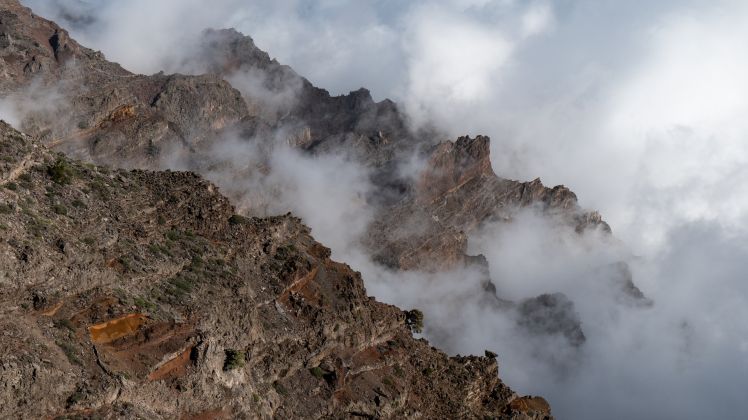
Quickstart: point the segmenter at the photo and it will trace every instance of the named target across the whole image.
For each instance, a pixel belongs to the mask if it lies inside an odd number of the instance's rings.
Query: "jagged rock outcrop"
[[[82,78],[81,82],[88,83],[94,80],[104,80],[130,74],[118,65],[104,60],[102,54],[83,47],[69,37],[68,33],[53,22],[32,14],[30,10],[14,0],[3,0],[0,4],[0,64],[2,68],[2,77],[0,77],[0,92],[6,94],[16,90],[19,85],[28,85],[32,83],[42,84],[59,81],[71,74],[66,71],[80,65],[92,71],[76,73]]]
[[[330,260],[330,251],[312,239],[307,228],[291,215],[266,218],[245,218],[234,214],[233,208],[214,186],[191,173],[112,170],[70,160],[45,148],[0,122],[0,214],[0,286],[0,403],[4,416],[19,418],[59,417],[108,418],[226,418],[249,417],[316,418],[380,417],[541,419],[550,416],[546,402],[536,399],[520,399],[498,379],[496,357],[450,357],[411,336],[404,311],[368,298],[360,275],[345,265]]]
[[[554,294],[546,294],[522,301],[518,307],[520,327],[532,334],[540,335],[551,334],[561,334],[574,346],[579,346],[584,343],[585,337],[580,325],[580,321],[572,303],[564,294],[556,293]]]
[[[520,182],[499,178],[492,169],[490,158],[490,141],[488,137],[479,136],[475,138],[461,137],[456,142],[448,141],[435,145],[428,154],[428,161],[414,187],[398,202],[383,209],[371,228],[367,242],[380,262],[395,268],[439,271],[453,268],[466,263],[467,237],[482,224],[495,220],[510,222],[515,211],[524,207],[532,206],[573,226],[580,232],[586,229],[600,229],[610,233],[610,228],[596,212],[586,212],[578,206],[576,196],[567,187],[546,188],[539,180]]]
[[[220,77],[213,75],[190,76],[157,74],[152,76],[135,75],[106,60],[102,54],[81,46],[69,37],[66,31],[52,22],[37,16],[14,0],[1,0],[0,30],[7,44],[0,52],[0,93],[7,98],[22,104],[30,95],[35,103],[19,111],[23,115],[22,128],[55,149],[89,161],[121,167],[159,168],[162,153],[189,155],[207,139],[214,139],[223,128],[235,125],[248,115],[247,105],[239,93]]]
[[[259,118],[246,121],[243,125],[245,132],[256,135],[270,129],[283,128],[290,133],[295,146],[313,153],[345,152],[370,165],[379,166],[393,159],[396,151],[412,147],[413,139],[408,131],[404,117],[390,99],[375,103],[369,91],[363,88],[341,96],[331,96],[326,90],[316,87],[289,67],[279,63],[257,47],[251,38],[232,29],[204,31],[203,43],[196,48],[194,63],[198,72],[217,74],[232,82],[235,87],[241,91],[250,108],[252,116]]]
[[[412,134],[392,101],[374,102],[365,88],[345,96],[332,97],[258,48],[251,39],[233,30],[206,30],[202,44],[195,46],[194,68],[214,74],[201,76],[163,75],[144,76],[131,74],[72,41],[55,23],[38,18],[12,0],[3,0],[5,33],[20,41],[1,55],[26,57],[15,61],[47,60],[44,80],[56,81],[55,90],[64,85],[63,99],[73,105],[31,112],[23,126],[53,148],[90,162],[128,168],[178,167],[208,174],[218,166],[231,173],[234,162],[216,161],[212,149],[222,141],[221,133],[231,131],[245,138],[274,138],[279,130],[298,148],[312,154],[345,153],[371,170],[374,189],[368,199],[378,212],[365,241],[379,261],[396,268],[436,270],[463,265],[468,236],[478,226],[490,220],[511,220],[511,212],[518,207],[538,205],[562,217],[581,231],[588,226],[610,230],[597,213],[579,210],[574,193],[562,186],[548,189],[537,180],[524,183],[498,178],[491,167],[488,137],[462,138],[433,145],[434,133]],[[399,175],[398,166],[415,152],[424,155],[428,162],[415,183]],[[1,84],[6,92],[23,92],[30,80],[16,77],[8,70]],[[62,42],[76,59],[75,67],[55,58]],[[266,101],[270,99],[287,101],[273,118],[258,111],[279,109]],[[250,176],[245,171],[262,171],[262,168],[235,168],[236,176]],[[241,88],[241,94],[219,77],[233,81]],[[263,203],[253,203],[255,208],[263,208]],[[252,86],[240,86],[250,80]]]
[[[404,138],[407,132],[404,121],[391,101],[375,103],[365,88],[345,96],[333,97],[326,91],[315,87],[288,67],[279,64],[255,46],[251,39],[231,30],[205,32],[204,42],[196,47],[194,63],[187,63],[186,67],[209,72],[203,75],[135,75],[104,59],[102,54],[80,46],[53,22],[37,17],[15,0],[1,0],[0,38],[5,46],[0,53],[0,94],[22,98],[34,93],[39,104],[24,111],[23,130],[41,137],[43,142],[65,153],[101,164],[155,169],[162,166],[164,155],[200,170],[201,150],[206,140],[213,142],[226,130],[243,133],[245,137],[263,136],[282,126],[298,147],[316,153],[345,150],[359,159],[383,164],[394,157],[394,148],[387,145],[391,138]],[[240,92],[224,80],[234,81]],[[402,141],[400,147],[408,147],[409,142]],[[181,159],[174,159],[174,154],[182,154]]]

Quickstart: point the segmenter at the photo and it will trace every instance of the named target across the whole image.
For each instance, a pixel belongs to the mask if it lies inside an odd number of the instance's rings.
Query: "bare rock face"
[[[610,233],[610,229],[596,212],[589,213],[579,208],[576,196],[566,187],[547,188],[538,180],[525,183],[498,178],[492,169],[489,156],[490,142],[489,137],[479,136],[475,138],[461,137],[455,142],[447,141],[434,146],[430,152],[427,165],[416,184],[401,200],[381,211],[380,216],[371,226],[368,244],[382,263],[395,268],[437,271],[457,267],[466,262],[467,236],[484,223],[497,220],[511,222],[514,212],[522,207],[536,206],[543,212],[560,218],[580,232],[586,229],[599,229]]]
[[[0,325],[0,403],[6,416],[20,418],[76,416],[85,418],[282,417],[497,418],[530,419],[549,418],[549,408],[523,402],[498,379],[495,357],[449,357],[412,336],[403,311],[368,298],[359,274],[329,258],[330,251],[312,239],[307,228],[290,215],[262,219],[239,217],[215,186],[190,173],[113,170],[73,161],[50,151],[4,124],[0,124],[0,145],[4,158],[0,168],[0,210],[2,214],[0,249]]]
[[[224,128],[235,125],[248,114],[247,105],[238,92],[219,76],[153,75],[149,76],[134,75],[114,63],[107,62],[101,53],[84,48],[71,39],[66,31],[51,22],[34,15],[15,0],[3,0],[1,4],[0,32],[6,41],[0,53],[0,93],[19,102],[32,95],[34,104],[22,112],[26,115],[21,127],[26,131],[37,136],[46,144],[68,154],[94,162],[125,167],[155,168],[159,166],[158,156],[163,152],[188,154],[205,140],[214,138]]]
[[[18,84],[27,84],[33,81],[44,83],[58,80],[64,72],[67,64],[85,63],[104,74],[120,75],[127,73],[117,65],[104,61],[101,54],[82,47],[69,37],[67,32],[52,22],[34,15],[16,0],[1,0],[0,5],[0,64],[3,70],[0,80],[0,92],[6,93],[15,89]]]
[[[572,346],[579,346],[584,343],[585,337],[580,325],[580,320],[575,312],[573,303],[564,294],[557,293],[553,294],[546,294],[522,301],[517,308],[520,316],[519,325],[529,333],[538,335],[559,334],[565,337]]]
[[[197,48],[195,63],[199,71],[220,75],[239,89],[248,104],[251,116],[264,120],[266,125],[277,129],[282,127],[290,132],[296,146],[311,153],[344,152],[369,165],[380,166],[394,157],[394,148],[402,149],[412,147],[413,139],[407,129],[405,120],[392,101],[374,102],[369,91],[363,88],[341,96],[332,96],[325,90],[316,87],[289,67],[279,63],[257,47],[251,38],[231,29],[219,30],[206,30],[201,44]],[[253,119],[242,125],[247,134],[261,132],[263,126]]]
[[[210,152],[225,131],[238,132],[245,138],[271,137],[274,130],[284,132],[296,147],[310,154],[343,153],[371,169],[375,189],[369,198],[378,213],[365,241],[379,261],[400,269],[441,270],[464,264],[468,236],[482,223],[493,220],[511,220],[511,212],[518,207],[541,205],[548,212],[560,214],[578,229],[595,228],[609,229],[597,213],[579,210],[575,195],[565,187],[545,188],[539,180],[524,183],[498,178],[491,167],[489,138],[481,136],[433,144],[434,133],[411,133],[395,104],[390,101],[375,103],[365,88],[337,98],[315,86],[256,47],[252,40],[233,30],[206,30],[202,44],[196,46],[196,65],[216,75],[192,76],[134,75],[79,46],[53,23],[36,17],[13,0],[4,0],[9,37],[27,40],[10,50],[56,62],[47,77],[63,90],[61,105],[34,113],[22,123],[24,128],[58,151],[92,162],[127,168],[157,168],[177,161],[179,167],[205,174],[222,162],[214,162]],[[428,164],[416,182],[398,176],[397,166],[412,153],[425,154]],[[4,90],[23,93],[29,81],[5,71]],[[75,52],[76,66],[70,66],[56,59],[57,50]],[[279,107],[267,102],[268,98],[284,98],[284,90],[290,90],[292,100]],[[56,40],[51,44],[33,48],[33,37]],[[240,84],[249,80],[256,82],[237,91],[223,79]],[[272,118],[257,111],[270,109],[279,111]]]

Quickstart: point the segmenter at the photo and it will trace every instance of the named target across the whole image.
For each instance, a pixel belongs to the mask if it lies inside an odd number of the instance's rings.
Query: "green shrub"
[[[90,190],[99,196],[99,198],[106,201],[110,199],[110,194],[108,185],[104,181],[101,177],[97,178],[89,184]]]
[[[16,191],[18,188],[17,184],[13,183],[14,182],[10,182],[6,184],[5,183],[5,188],[12,191]]]
[[[194,268],[198,269],[202,267],[203,267],[204,262],[202,258],[198,255],[194,255],[192,258],[191,264],[192,268]]]
[[[134,304],[140,308],[143,309],[154,309],[156,305],[144,298],[140,297],[136,297],[134,300]]]
[[[73,178],[75,174],[75,170],[66,160],[62,159],[58,159],[56,162],[48,167],[47,172],[53,181],[58,184],[63,185],[69,184]]]
[[[54,322],[55,326],[60,329],[65,328],[71,331],[72,331],[76,330],[74,325],[70,319],[65,318],[65,319],[58,320]]]
[[[166,238],[172,241],[176,241],[180,239],[181,235],[179,231],[173,229],[168,231],[167,231],[165,235]]]
[[[121,266],[122,266],[124,271],[133,271],[132,269],[131,260],[129,256],[121,256],[117,260]]]
[[[0,204],[0,214],[9,214],[13,212],[14,211],[14,207],[10,204]]]
[[[247,224],[249,221],[249,219],[243,216],[234,214],[228,220],[231,225],[238,225]]]
[[[161,254],[161,248],[159,245],[155,244],[149,244],[148,247],[149,251],[153,254],[158,256],[159,255]]]
[[[175,278],[170,282],[181,292],[182,292],[186,293],[191,291],[192,290],[192,286],[188,280],[179,278]]]
[[[229,349],[225,350],[225,359],[223,367],[223,371],[228,371],[244,367],[246,360],[246,356],[244,351]]]
[[[86,396],[84,392],[78,389],[75,389],[77,390],[66,399],[66,408],[70,408],[74,406],[76,404],[84,400]]]
[[[67,215],[67,209],[65,206],[58,204],[56,204],[52,206],[52,209],[56,214],[61,215]]]
[[[404,377],[405,373],[400,364],[396,364],[394,367],[394,374],[399,377]]]
[[[405,324],[410,328],[412,332],[417,333],[421,333],[423,329],[423,325],[424,317],[422,312],[417,309],[413,309],[405,312],[406,319],[405,320]]]
[[[288,395],[288,391],[287,390],[281,383],[276,381],[273,384],[274,389],[280,394],[284,396]]]
[[[324,377],[325,373],[325,372],[321,367],[317,366],[310,369],[310,373],[315,377],[318,379],[322,379]]]
[[[81,361],[78,358],[76,354],[76,348],[72,345],[67,342],[60,341],[56,341],[56,343],[63,351],[63,352],[71,363],[78,365],[82,365]]]

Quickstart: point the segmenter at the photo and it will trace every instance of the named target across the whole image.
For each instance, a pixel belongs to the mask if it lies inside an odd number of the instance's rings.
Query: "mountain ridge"
[[[2,315],[0,403],[5,417],[170,418],[195,415],[207,418],[258,417],[442,417],[458,414],[463,417],[546,418],[549,411],[543,399],[518,397],[498,379],[496,357],[450,357],[412,336],[408,313],[368,298],[359,273],[329,259],[330,251],[312,239],[306,226],[290,215],[267,218],[244,218],[234,214],[232,206],[213,185],[193,173],[112,170],[70,160],[52,152],[0,122],[0,139],[4,160],[0,166],[2,229],[0,272]]]
[[[519,326],[534,334],[561,334],[574,348],[584,345],[584,335],[572,302],[561,294],[546,294],[514,304],[501,298],[501,287],[492,280],[485,256],[467,254],[468,238],[486,223],[511,223],[518,211],[530,208],[581,234],[594,230],[610,236],[611,230],[598,213],[581,209],[573,192],[564,186],[546,187],[537,179],[526,183],[500,178],[490,164],[490,138],[464,136],[453,140],[431,128],[412,130],[406,114],[391,100],[375,102],[365,88],[335,97],[275,60],[236,30],[207,30],[184,68],[200,74],[138,75],[106,60],[102,54],[81,46],[55,23],[38,17],[16,0],[0,0],[0,93],[18,103],[32,97],[39,103],[21,110],[18,125],[40,143],[66,155],[93,164],[135,170],[129,174],[115,170],[123,179],[142,179],[143,170],[182,169],[206,176],[228,197],[219,196],[215,186],[195,178],[201,189],[212,189],[220,208],[222,233],[227,226],[290,224],[306,238],[302,247],[317,267],[286,274],[294,278],[262,278],[283,285],[273,299],[279,313],[298,310],[307,315],[321,304],[316,283],[321,267],[332,263],[322,245],[309,245],[309,230],[291,216],[266,217],[263,202],[225,179],[247,180],[273,171],[271,156],[278,147],[287,146],[307,157],[342,156],[366,169],[371,190],[364,199],[375,215],[359,240],[376,263],[393,270],[430,273],[474,266],[484,275],[481,284],[488,305],[498,311],[517,310]],[[463,363],[476,380],[469,386],[447,374],[434,384],[446,394],[421,380],[437,368],[414,363],[412,377],[417,384],[393,401],[388,390],[396,364],[383,364],[393,371],[375,375],[359,394],[351,390],[342,371],[361,361],[354,377],[368,376],[370,357],[378,363],[393,350],[382,347],[385,339],[365,349],[345,343],[337,361],[305,366],[313,376],[321,376],[333,392],[332,400],[313,400],[320,411],[306,412],[272,384],[259,380],[272,405],[261,405],[261,415],[358,415],[375,417],[408,416],[445,416],[452,408],[469,417],[548,418],[551,410],[542,399],[518,397],[501,383],[490,359],[455,357],[439,366]],[[85,328],[135,324],[122,341],[138,340],[142,327],[169,331],[169,338],[190,346],[170,349],[147,367],[111,359],[130,376],[161,378],[164,365],[209,379],[223,362],[233,366],[235,356],[216,354],[191,357],[209,328],[200,329],[181,321],[185,314],[171,313],[166,324],[155,323],[151,314],[125,312],[126,301],[142,310],[135,300],[143,296],[103,296],[112,305],[68,329],[85,344]],[[231,139],[244,147],[257,146],[257,158],[249,164],[215,155],[214,150]],[[385,310],[399,340],[410,346],[408,313],[392,308]],[[181,248],[184,228],[196,222],[187,218],[173,225],[177,234],[154,225],[150,227]],[[362,281],[350,267],[333,270],[354,279],[355,287],[337,286],[368,302]],[[620,286],[634,302],[644,300],[622,262]],[[104,265],[124,276],[132,259],[112,256]],[[254,409],[253,398],[244,393],[240,403],[231,405],[230,413],[248,413]],[[57,313],[56,303],[30,298],[36,314]],[[148,265],[150,257],[167,258],[169,252],[146,250],[138,243],[136,254]],[[432,407],[419,406],[417,392],[445,399]],[[106,361],[74,348],[76,358],[83,354],[112,377]],[[400,169],[414,158],[423,163],[415,176],[403,174]],[[19,260],[32,258],[33,250],[11,246]],[[278,237],[267,238],[272,253],[264,252],[269,259],[279,251]],[[44,170],[35,169],[37,175],[56,176],[52,158]],[[181,277],[166,288],[173,291],[189,287]],[[186,257],[177,273],[190,272],[193,259]],[[33,330],[59,339],[60,332],[50,332],[47,325]],[[14,200],[9,206],[13,216],[26,212]],[[108,190],[92,182],[86,196]],[[197,219],[216,210],[194,209]],[[267,228],[258,227],[253,236],[267,237]],[[278,400],[295,408],[278,412]],[[323,321],[316,337],[330,333]],[[178,377],[167,381],[172,386],[185,386]],[[229,214],[231,205],[241,209],[242,216]],[[100,347],[117,354],[118,350],[107,342]],[[73,322],[70,317],[53,320],[61,325]],[[176,408],[170,406],[163,416],[177,415]],[[89,336],[95,354],[99,351],[94,336]],[[150,201],[142,198],[142,208],[151,208]],[[174,277],[173,268],[158,275]],[[30,168],[23,166],[14,169],[24,174]],[[166,178],[188,176],[169,172]],[[134,409],[152,406],[135,402]],[[324,379],[334,371],[336,381]],[[15,176],[4,185],[16,184]],[[76,163],[76,171],[88,172]],[[419,349],[421,357],[433,357]],[[474,373],[470,364],[481,366]]]

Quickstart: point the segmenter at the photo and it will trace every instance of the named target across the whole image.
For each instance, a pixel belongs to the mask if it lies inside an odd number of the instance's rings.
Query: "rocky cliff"
[[[246,218],[235,214],[232,206],[215,186],[190,173],[126,171],[80,163],[50,151],[3,123],[0,127],[2,158],[0,166],[0,296],[1,314],[0,403],[3,418],[229,418],[246,417],[315,418],[380,417],[547,418],[550,410],[541,398],[519,398],[498,379],[496,357],[450,357],[411,335],[418,326],[412,314],[368,298],[360,274],[330,259],[330,251],[314,240],[300,220],[289,215],[267,218]]]
[[[35,15],[16,0],[0,0],[0,96],[15,106],[16,124],[27,136],[3,125],[2,260],[4,347],[2,394],[10,416],[198,417],[450,417],[545,418],[551,414],[541,398],[519,398],[500,382],[494,357],[449,357],[410,335],[420,317],[368,299],[359,274],[329,258],[329,250],[314,241],[301,221],[289,215],[266,217],[265,204],[225,180],[247,180],[270,172],[272,150],[281,143],[306,156],[342,156],[366,169],[372,188],[364,200],[375,216],[359,241],[376,262],[390,269],[432,272],[477,265],[484,274],[483,289],[495,310],[516,310],[521,328],[542,334],[562,334],[576,347],[585,339],[572,302],[561,294],[548,294],[516,304],[503,300],[490,277],[485,257],[467,254],[468,238],[487,222],[510,223],[519,209],[531,207],[580,233],[590,229],[611,232],[598,213],[579,208],[575,194],[565,187],[546,188],[540,181],[521,182],[498,177],[491,166],[488,137],[450,139],[431,129],[411,130],[406,117],[391,100],[375,102],[365,88],[336,98],[272,58],[236,30],[207,30],[184,68],[193,74],[136,75],[73,40],[63,28]],[[251,164],[216,156],[215,150],[229,140],[259,146]],[[622,263],[620,282],[634,301],[645,301]],[[423,163],[413,177],[399,169],[413,159]],[[189,172],[147,172],[178,168],[213,177],[216,186]]]

